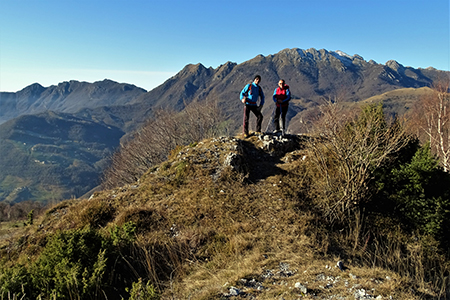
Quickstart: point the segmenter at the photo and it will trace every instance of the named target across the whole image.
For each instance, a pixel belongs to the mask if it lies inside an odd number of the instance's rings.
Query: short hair
[[[261,82],[261,76],[260,75],[256,75],[253,80],[254,82],[255,79],[259,79]]]

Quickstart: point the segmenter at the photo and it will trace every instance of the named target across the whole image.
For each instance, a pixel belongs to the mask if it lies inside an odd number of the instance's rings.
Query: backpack
[[[247,92],[247,96],[252,94],[252,89],[251,87],[253,82],[252,81],[249,85],[248,91]],[[261,87],[258,85],[257,85],[259,90],[259,94],[261,94]]]

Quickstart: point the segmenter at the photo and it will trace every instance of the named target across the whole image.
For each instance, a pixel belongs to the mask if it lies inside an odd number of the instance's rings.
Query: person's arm
[[[286,89],[286,98],[282,101],[285,102],[286,102],[290,100],[291,98],[290,89],[288,89],[290,88]]]
[[[277,92],[277,88],[275,88],[273,95],[273,100],[276,104],[277,100],[276,93]]]
[[[250,86],[248,83],[243,89],[240,94],[240,98],[241,102],[245,103],[246,99],[247,99],[248,91],[248,90]]]
[[[262,107],[264,104],[265,98],[262,88],[260,87],[259,89],[261,100],[260,106]]]

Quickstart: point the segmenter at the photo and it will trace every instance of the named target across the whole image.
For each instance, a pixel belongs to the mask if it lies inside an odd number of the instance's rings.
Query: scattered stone
[[[318,274],[316,277],[316,281],[324,281],[325,279],[325,275],[323,274]]]
[[[238,296],[241,292],[241,290],[237,288],[232,286],[232,287],[229,288],[229,296]]]
[[[337,267],[342,271],[344,271],[345,268],[343,262],[342,261],[338,261],[336,265],[336,267]]]
[[[176,224],[173,224],[169,230],[170,230],[171,234],[172,237],[176,237],[179,236],[180,232],[179,229],[178,229]]]
[[[307,293],[307,288],[299,282],[296,282],[294,286],[296,288],[300,290],[300,292],[306,295]]]
[[[374,296],[371,295],[366,293],[365,289],[358,289],[354,292],[354,296],[356,300],[362,299],[361,300],[371,299],[375,299]]]
[[[230,166],[232,170],[236,170],[240,172],[243,159],[241,155],[237,154],[238,153],[231,152],[225,157],[224,166]]]

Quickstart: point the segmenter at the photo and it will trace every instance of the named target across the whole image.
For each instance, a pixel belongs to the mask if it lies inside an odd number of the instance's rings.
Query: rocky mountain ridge
[[[126,104],[139,95],[147,91],[131,84],[117,83],[113,81],[105,79],[105,80],[92,83],[75,81],[62,82],[57,85],[53,85],[46,88],[37,83],[35,83],[15,93],[0,92],[0,124],[8,120],[24,114],[35,114],[51,110],[59,112],[74,113],[83,108],[93,108],[103,106]]]
[[[131,84],[122,84],[107,80],[91,83],[71,81],[45,88],[38,84],[31,85],[16,93],[0,93],[0,123],[9,120],[13,122],[8,125],[0,124],[0,132],[5,130],[16,131],[16,135],[22,130],[17,122],[13,121],[18,115],[29,119],[28,124],[34,120],[47,121],[41,118],[35,118],[30,114],[53,111],[62,118],[85,120],[87,123],[76,123],[82,127],[91,122],[98,125],[97,129],[108,127],[118,132],[112,144],[117,145],[124,134],[129,134],[140,127],[153,116],[155,109],[162,107],[182,111],[187,104],[196,101],[208,105],[213,102],[221,109],[227,120],[231,132],[238,132],[242,122],[242,105],[238,98],[239,92],[257,73],[262,76],[261,86],[266,96],[266,103],[262,111],[264,116],[263,128],[266,128],[273,110],[271,95],[279,79],[283,77],[290,86],[293,97],[287,114],[288,130],[292,133],[300,133],[305,131],[304,123],[316,114],[315,108],[322,103],[324,98],[335,98],[352,103],[383,94],[387,95],[383,98],[389,105],[389,113],[404,113],[417,99],[419,93],[408,92],[406,96],[402,96],[402,89],[417,89],[427,87],[449,73],[431,68],[419,69],[404,66],[393,60],[380,64],[357,55],[349,55],[341,51],[335,51],[293,48],[283,50],[275,54],[266,56],[260,55],[240,64],[229,61],[215,68],[208,68],[200,63],[187,65],[178,73],[154,89],[148,92]],[[1,153],[19,150],[19,144],[27,141],[16,141],[5,135],[1,139]],[[14,171],[9,169],[10,164],[0,165],[1,178],[7,178]],[[27,128],[28,137],[43,134],[34,131],[33,127]],[[8,190],[25,186],[18,179],[14,188],[8,184]],[[389,96],[391,91],[400,91],[393,97]],[[96,164],[92,160],[87,164]],[[69,180],[64,184],[71,185]]]
[[[234,120],[241,120],[241,106],[238,100],[238,94],[245,84],[251,81],[254,75],[259,73],[262,77],[261,86],[266,96],[266,104],[263,114],[268,116],[272,109],[271,105],[272,101],[271,96],[278,80],[282,77],[289,84],[293,97],[296,101],[287,119],[300,119],[300,115],[309,108],[314,107],[326,97],[339,97],[346,101],[355,102],[396,89],[407,88],[417,88],[429,86],[442,76],[449,73],[432,69],[416,69],[404,66],[393,60],[388,61],[384,66],[373,61],[366,61],[359,55],[350,56],[340,51],[332,51],[311,49],[305,50],[297,49],[285,49],[273,55],[264,56],[259,55],[243,63],[239,64],[228,62],[216,68],[207,68],[201,64],[188,65],[177,74],[158,87],[138,97],[131,102],[135,105],[153,107],[158,106],[182,109],[186,103],[193,101],[217,101],[223,109],[225,114]],[[298,125],[292,128],[298,130]]]

